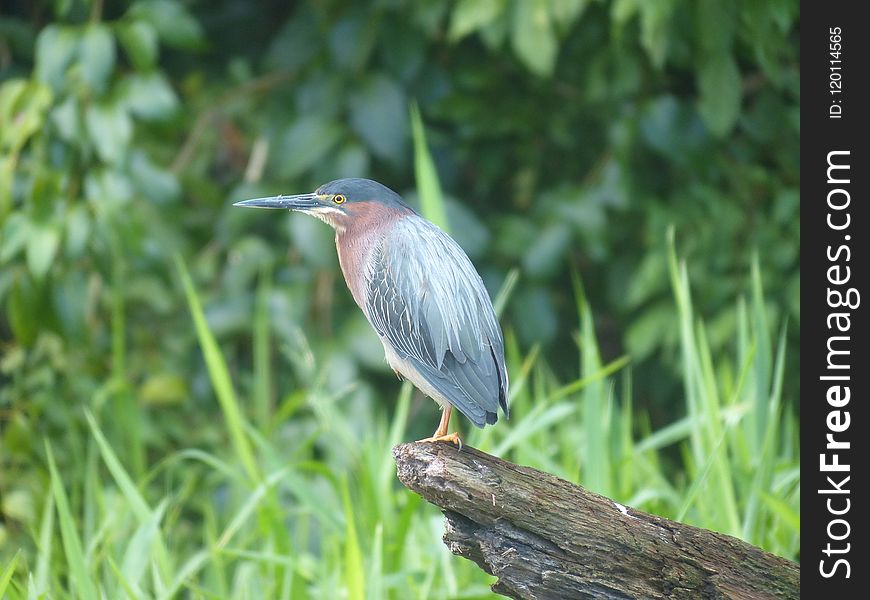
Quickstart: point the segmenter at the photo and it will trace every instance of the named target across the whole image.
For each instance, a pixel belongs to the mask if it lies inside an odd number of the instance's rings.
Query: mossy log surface
[[[464,445],[461,450],[449,443],[408,443],[393,448],[399,478],[405,486],[442,510],[446,519],[445,543],[453,553],[471,560],[499,580],[491,587],[495,593],[518,599],[654,599],[729,598],[736,599],[799,598],[800,566],[732,537],[637,511],[545,472],[519,466]]]

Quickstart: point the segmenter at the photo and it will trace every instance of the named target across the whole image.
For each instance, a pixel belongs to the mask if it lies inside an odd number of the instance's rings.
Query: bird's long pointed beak
[[[245,200],[234,203],[234,206],[259,208],[293,210],[310,210],[318,206],[317,195],[313,193],[308,194],[294,195],[287,196],[283,195]]]

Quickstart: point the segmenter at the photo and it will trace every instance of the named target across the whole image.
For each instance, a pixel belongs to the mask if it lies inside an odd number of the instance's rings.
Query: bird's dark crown
[[[341,195],[345,197],[347,203],[374,201],[390,206],[408,208],[408,206],[398,194],[384,185],[372,180],[361,178],[344,178],[329,182],[320,186],[315,193],[321,196],[328,196]]]

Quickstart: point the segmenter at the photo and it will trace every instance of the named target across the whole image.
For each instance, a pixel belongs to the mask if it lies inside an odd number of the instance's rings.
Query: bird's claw
[[[418,443],[433,442],[449,442],[455,444],[461,452],[463,444],[457,432],[452,433],[443,435],[432,436],[424,439],[418,440]]]

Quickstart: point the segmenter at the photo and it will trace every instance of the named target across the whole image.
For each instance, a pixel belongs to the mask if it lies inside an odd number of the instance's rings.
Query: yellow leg
[[[450,442],[455,444],[459,447],[460,451],[463,443],[456,432],[449,434],[447,433],[452,410],[452,406],[448,404],[443,410],[439,424],[435,432],[431,437],[420,440],[418,442]]]

